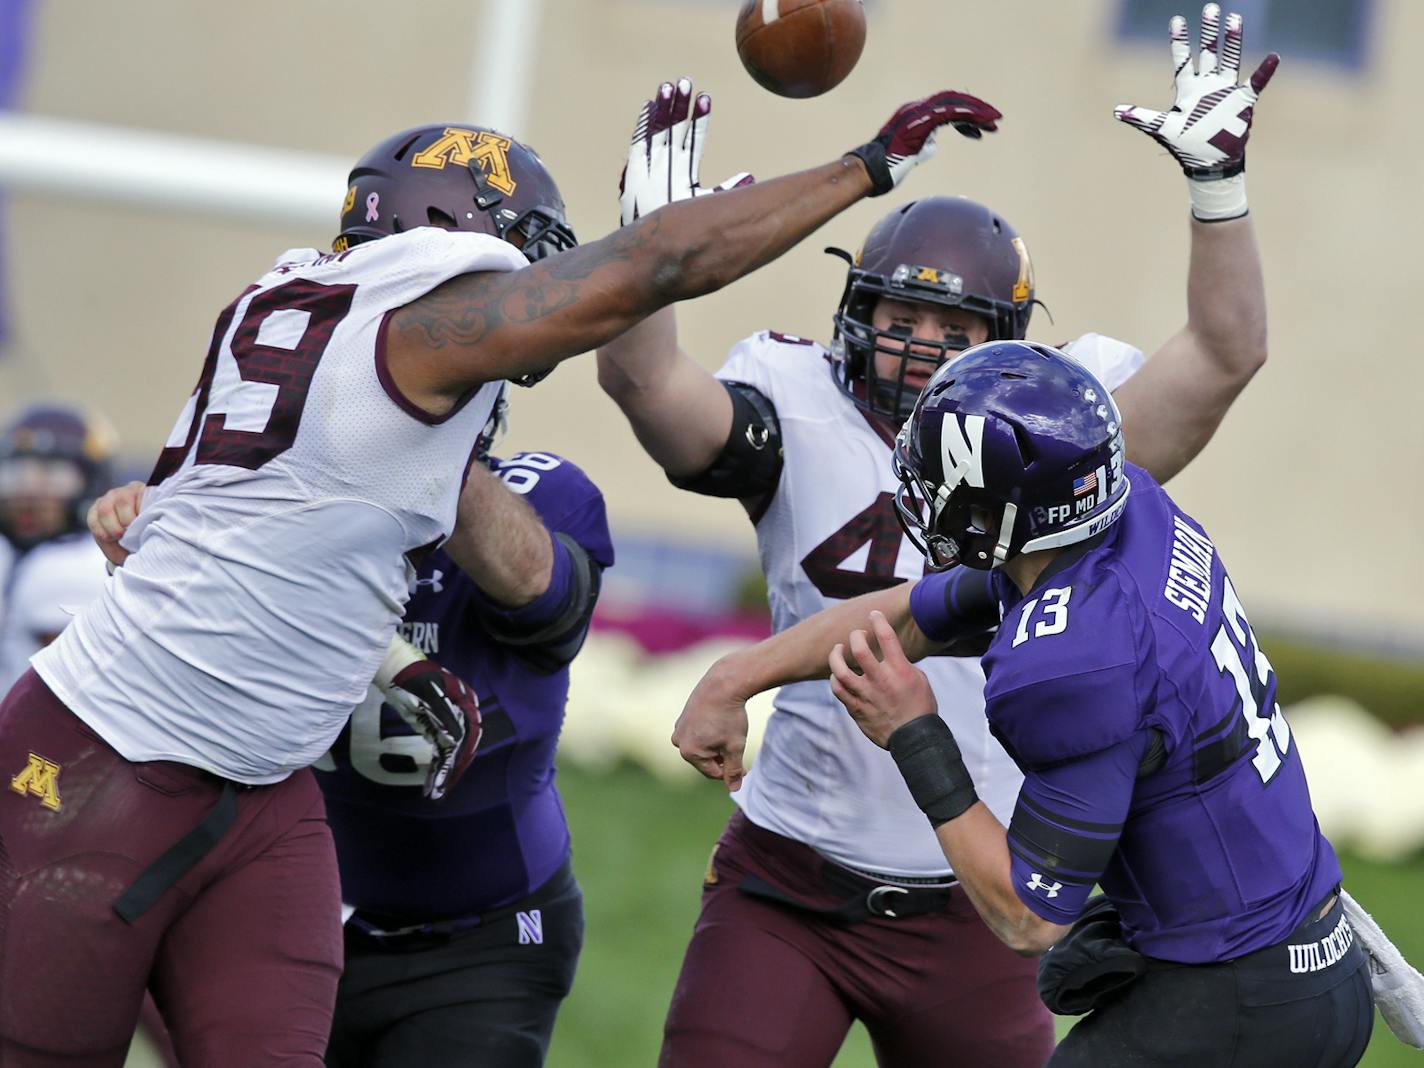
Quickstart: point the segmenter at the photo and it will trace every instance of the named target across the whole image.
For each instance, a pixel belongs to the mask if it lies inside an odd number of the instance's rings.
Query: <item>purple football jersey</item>
[[[1122,518],[1100,538],[1063,551],[1026,597],[1000,572],[993,573],[1003,620],[984,660],[989,726],[1027,776],[1009,830],[1012,878],[1020,898],[1037,914],[1056,923],[1071,923],[1096,882],[1120,908],[1126,940],[1145,955],[1189,963],[1229,959],[1284,940],[1342,877],[1337,859],[1315,820],[1299,754],[1276,701],[1276,676],[1258,644],[1213,542],[1144,471],[1129,463],[1130,497]],[[913,605],[927,633],[943,630],[946,598],[930,592]]]
[[[331,752],[336,771],[317,769],[337,847],[344,901],[372,914],[423,921],[469,916],[521,900],[555,873],[569,855],[569,834],[555,780],[555,752],[570,681],[567,668],[544,673],[516,648],[493,640],[482,622],[482,604],[473,582],[439,549],[421,564],[400,630],[409,640],[475,688],[482,713],[483,736],[474,761],[450,796],[434,803],[421,795],[425,767],[416,760],[429,750],[389,705],[359,709]],[[546,453],[520,453],[506,461],[490,461],[510,488],[524,495],[550,530],[567,534],[582,546],[596,569],[613,565],[613,550],[601,493],[576,465]]]

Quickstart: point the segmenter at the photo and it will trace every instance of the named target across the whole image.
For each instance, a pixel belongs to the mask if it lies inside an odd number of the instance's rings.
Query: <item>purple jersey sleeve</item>
[[[955,567],[947,571],[931,573],[916,583],[910,597],[910,608],[913,619],[924,634],[936,642],[947,643],[985,632],[998,624],[998,603],[995,595],[991,572]]]
[[[602,494],[577,466],[551,453],[523,452],[505,460],[489,459],[492,468],[512,491],[525,497],[552,535],[565,535],[584,551],[595,574],[612,565],[614,554]],[[586,594],[590,579],[579,580],[580,564],[572,558],[568,547],[556,536],[553,540],[553,566],[548,589],[528,604],[512,610],[491,600],[475,587],[470,603],[473,609],[496,633],[536,635],[550,626],[558,628],[562,619],[579,607],[571,604],[582,584]],[[561,633],[550,638],[566,637]]]
[[[1072,923],[1112,858],[1128,814],[1138,767],[1150,740],[1147,732],[1140,732],[1131,738],[1073,761],[1028,774],[1020,793],[1008,832],[1013,887],[1025,906],[1043,919],[1060,924]]]
[[[578,466],[554,454],[539,452],[521,452],[505,460],[493,461],[496,472],[513,491],[525,496],[549,529],[566,533],[579,543],[598,566],[606,569],[614,565],[614,551],[602,494]]]

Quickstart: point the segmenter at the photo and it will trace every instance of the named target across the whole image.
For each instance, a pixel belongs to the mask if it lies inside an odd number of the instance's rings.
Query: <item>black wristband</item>
[[[935,828],[957,817],[977,802],[978,798],[956,741],[948,725],[936,714],[929,714],[908,722],[895,730],[888,739],[887,746],[902,774],[914,800]]]
[[[891,192],[895,185],[886,156],[888,144],[890,139],[888,134],[884,134],[877,138],[845,153],[860,159],[864,164],[872,182],[871,196],[879,196]]]
[[[1184,173],[1190,179],[1201,181],[1219,180],[1236,176],[1244,172],[1245,164],[1244,155],[1239,159],[1214,166],[1198,167],[1183,166]]]

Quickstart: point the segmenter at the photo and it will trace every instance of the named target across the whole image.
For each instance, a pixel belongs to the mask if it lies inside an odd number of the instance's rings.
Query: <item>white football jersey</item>
[[[827,350],[813,342],[763,331],[735,345],[717,377],[755,386],[775,405],[781,429],[785,459],[779,485],[757,524],[759,551],[767,582],[774,629],[780,632],[836,601],[923,576],[925,559],[903,534],[892,505],[898,483],[891,468],[892,445],[885,432],[848,398],[835,381]],[[781,687],[756,760],[735,799],[755,824],[809,845],[837,863],[903,878],[943,875],[947,864],[934,832],[913,801],[890,755],[866,739],[824,680]],[[982,800],[1007,825],[1023,777],[988,730],[983,697],[984,676],[976,659],[938,656],[921,661]],[[1065,347],[1113,390],[1142,364],[1142,352],[1121,342],[1090,333]]]
[[[326,752],[352,709],[364,696],[403,610],[413,569],[406,555],[434,546],[453,530],[463,473],[502,384],[484,384],[444,418],[431,418],[401,395],[385,368],[384,333],[388,314],[462,272],[517,270],[528,262],[514,246],[485,235],[420,228],[330,255],[302,249],[288,252],[220,317],[200,382],[169,438],[137,519],[122,541],[133,553],[96,602],[34,660],[35,669],[64,703],[130,761],[176,760],[249,785],[276,782]]]
[[[107,578],[104,556],[87,533],[74,534],[39,543],[17,559],[9,578],[0,585],[4,592],[0,613],[0,695],[5,694],[26,669],[31,657],[64,630],[80,609],[100,596]]]

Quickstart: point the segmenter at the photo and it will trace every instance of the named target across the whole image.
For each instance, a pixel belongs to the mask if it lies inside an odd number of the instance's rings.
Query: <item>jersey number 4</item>
[[[863,594],[885,589],[906,581],[894,572],[904,536],[895,514],[892,493],[882,491],[872,503],[812,550],[800,562],[809,580],[822,595],[830,599],[848,599]],[[859,569],[846,565],[860,558],[863,549],[864,564]]]
[[[237,309],[250,290],[220,314],[200,379],[172,437],[162,451],[149,483],[157,485],[178,469],[196,442],[195,463],[233,466],[255,470],[290,448],[295,440],[311,382],[335,329],[349,311],[355,291],[355,285],[325,285],[305,279],[296,279],[252,297],[228,344],[226,338]]]

